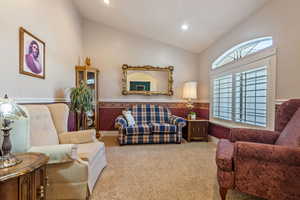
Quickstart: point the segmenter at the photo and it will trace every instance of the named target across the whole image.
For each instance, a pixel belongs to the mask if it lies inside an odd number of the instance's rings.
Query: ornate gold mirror
[[[163,67],[143,66],[129,66],[125,64],[122,67],[123,72],[122,87],[122,94],[125,95],[164,95],[173,96],[173,74],[174,66]]]

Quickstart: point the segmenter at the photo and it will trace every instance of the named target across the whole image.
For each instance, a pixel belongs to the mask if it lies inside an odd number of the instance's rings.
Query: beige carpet
[[[107,146],[106,150],[107,152],[108,166],[103,172],[100,179],[96,185],[92,196],[92,200],[220,200],[216,178],[215,153],[216,147],[213,143],[197,142],[178,145],[174,144],[164,145],[143,145],[117,146],[116,137],[104,137],[103,140]],[[234,191],[230,191],[226,200],[257,200],[258,198],[253,197]]]

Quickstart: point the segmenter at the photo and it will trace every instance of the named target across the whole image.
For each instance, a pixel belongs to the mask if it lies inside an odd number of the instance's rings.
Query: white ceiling
[[[240,23],[253,13],[263,6],[268,0],[110,0],[110,6],[106,5],[103,0],[74,0],[76,6],[84,18],[104,24],[126,32],[136,34],[182,48],[195,53],[199,53],[203,50],[210,46],[213,42],[217,40],[224,34]],[[180,28],[183,23],[189,24],[190,28],[184,32]]]

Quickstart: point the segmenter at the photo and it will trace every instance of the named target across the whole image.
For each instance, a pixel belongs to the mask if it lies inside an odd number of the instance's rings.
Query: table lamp
[[[195,81],[189,81],[184,83],[183,92],[183,98],[188,100],[187,104],[187,108],[191,111],[192,110],[194,106],[192,102],[192,99],[197,99],[197,82]]]
[[[10,99],[9,99],[6,94],[4,98],[0,98],[0,115],[1,129],[3,133],[3,142],[2,147],[0,151],[0,169],[10,167],[15,165],[21,162],[21,160],[19,160],[11,153],[12,145],[10,139],[10,132],[12,128],[10,126],[14,121],[23,118],[27,118],[27,116],[20,106]]]

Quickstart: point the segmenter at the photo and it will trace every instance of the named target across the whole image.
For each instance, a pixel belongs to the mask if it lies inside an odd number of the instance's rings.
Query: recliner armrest
[[[93,129],[87,129],[89,130],[85,130],[70,132],[60,133],[59,136],[59,140],[61,144],[74,144],[91,143],[97,141],[96,138],[96,131]]]
[[[264,162],[281,163],[287,165],[296,166],[300,167],[300,148],[298,147],[292,147],[276,145],[264,144],[257,143],[243,142],[239,142],[235,143],[235,160],[238,159],[247,160],[252,159]]]
[[[220,139],[219,143],[218,141],[216,156],[216,161],[218,168],[224,171],[233,171],[233,165],[234,147],[234,143],[231,143],[229,140],[225,139]]]
[[[30,152],[37,152],[46,154],[49,158],[49,160],[48,164],[64,163],[73,161],[78,159],[77,151],[78,147],[76,144],[61,144],[57,145],[53,145],[41,146],[36,146],[32,147],[27,151]]]
[[[242,141],[247,142],[251,142],[269,144],[274,144],[279,136],[279,133],[277,132],[265,130],[252,129],[236,128],[232,128],[230,131],[230,141],[233,142]]]

